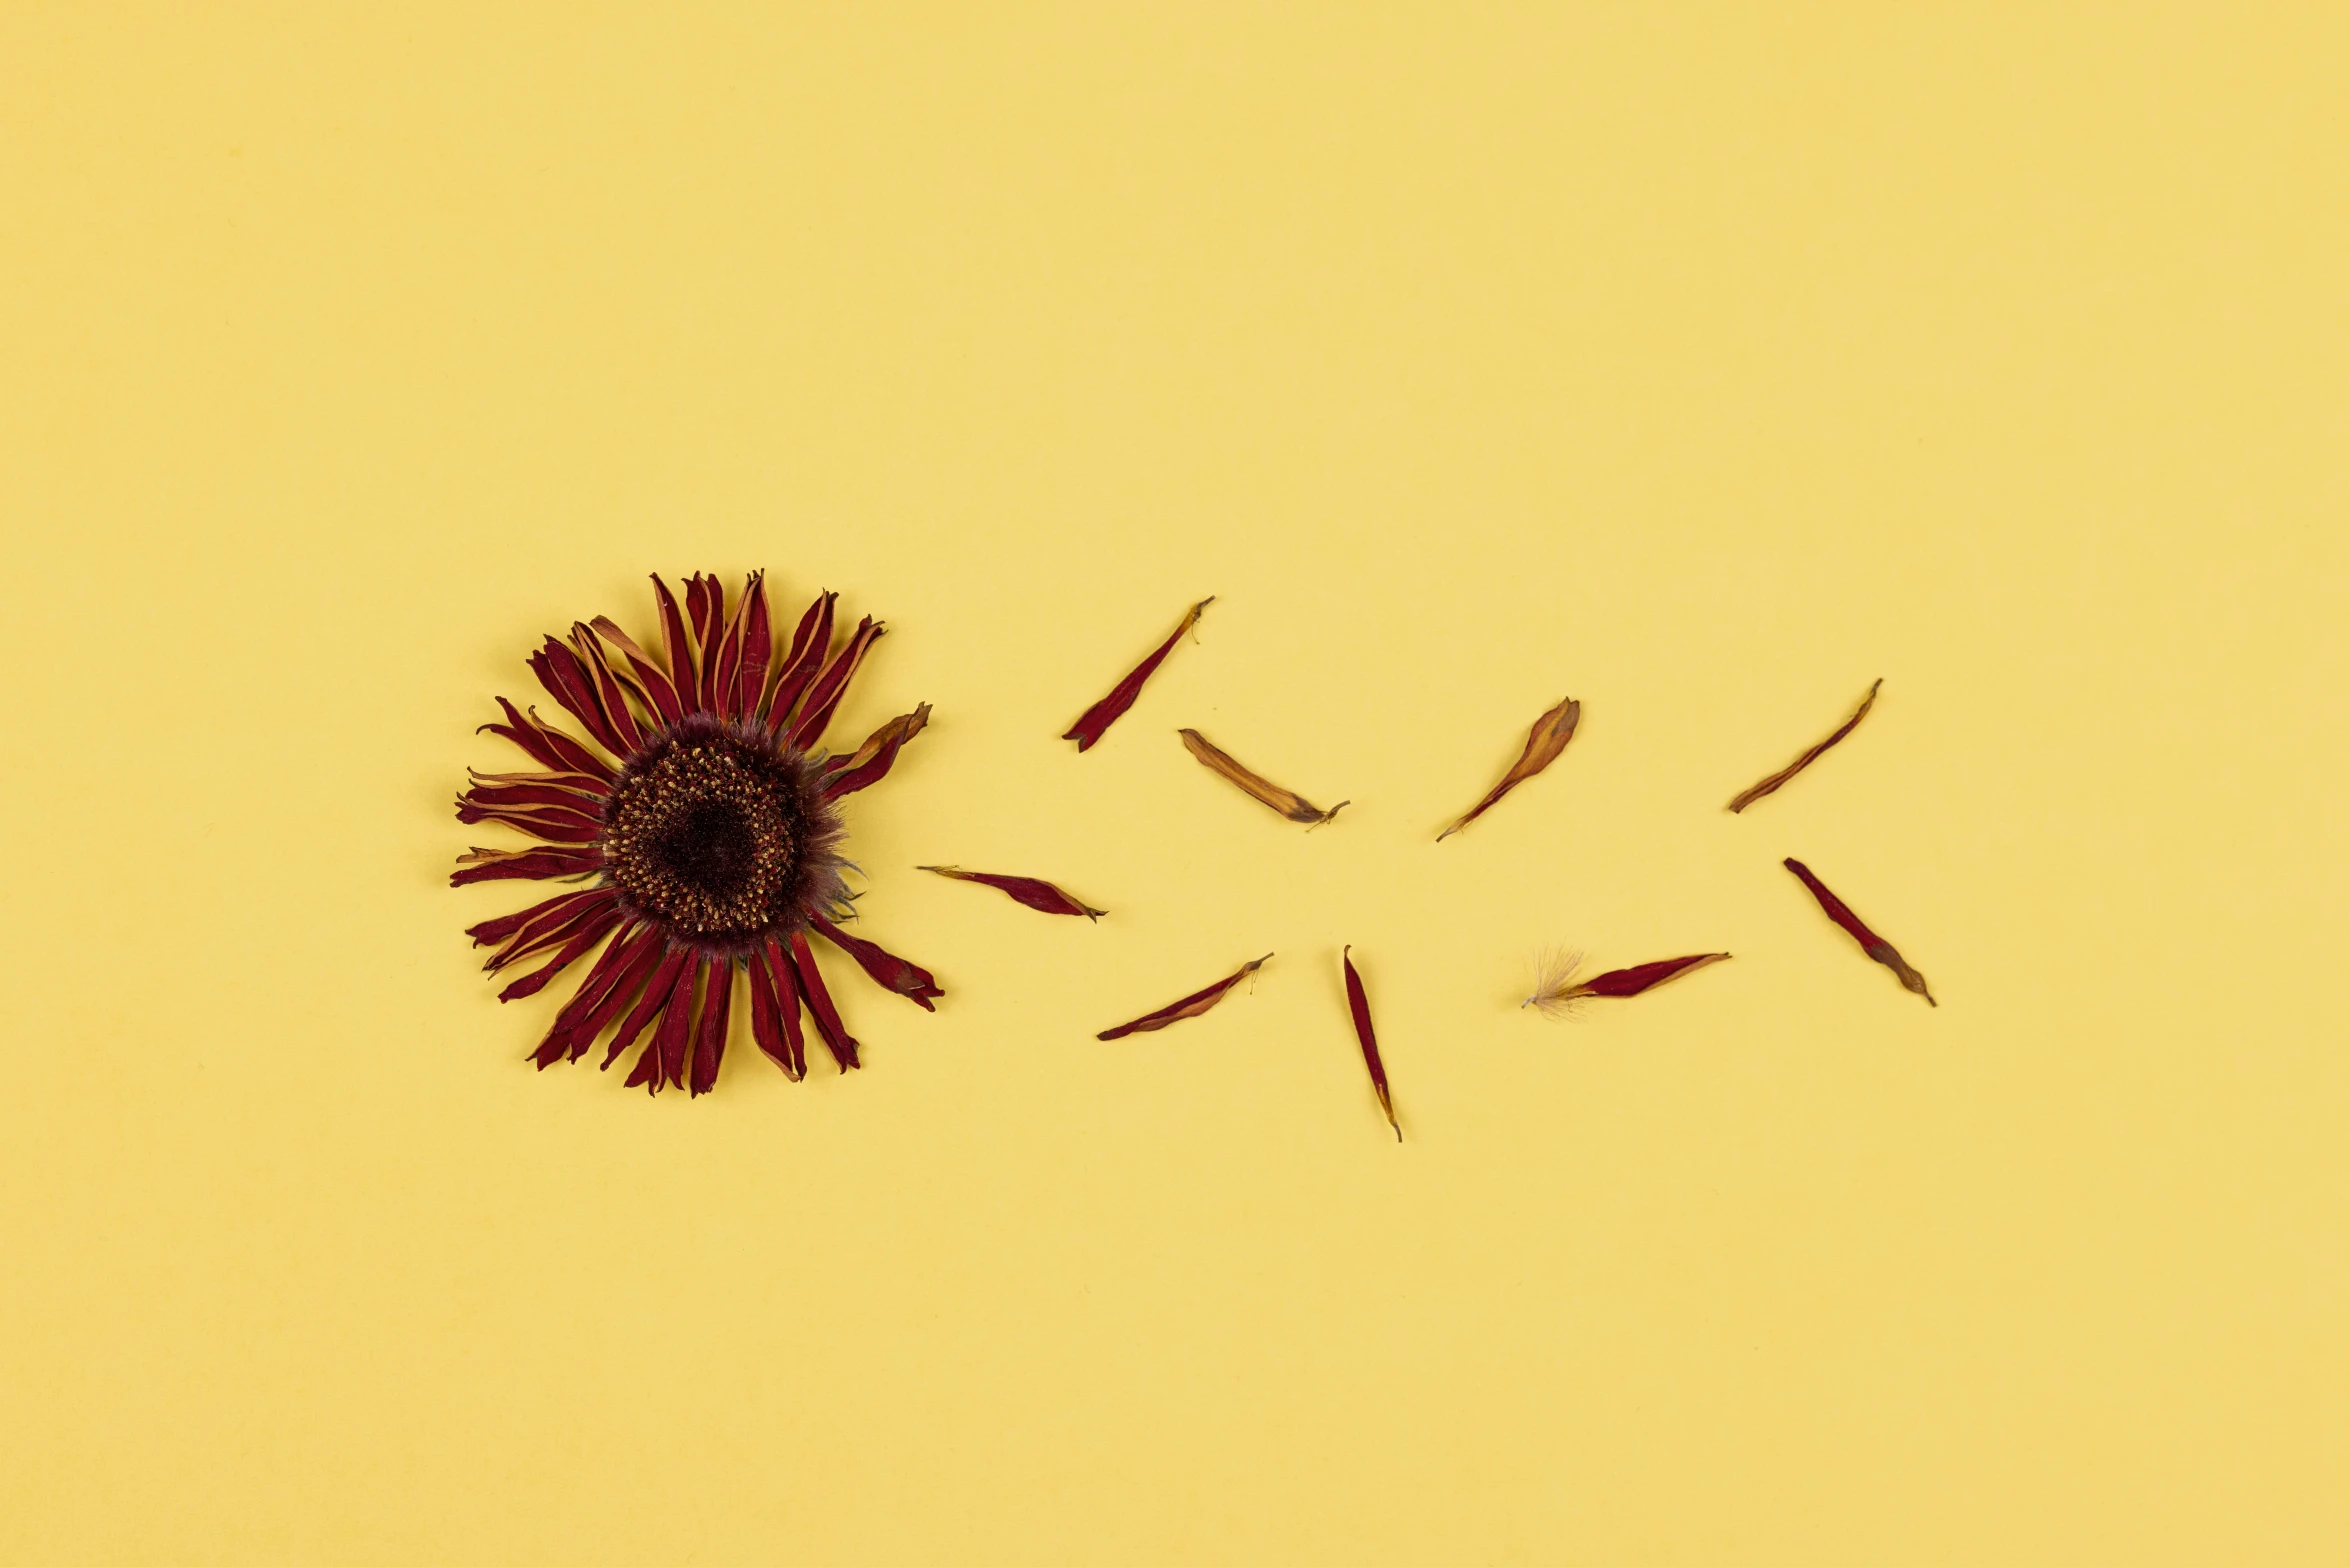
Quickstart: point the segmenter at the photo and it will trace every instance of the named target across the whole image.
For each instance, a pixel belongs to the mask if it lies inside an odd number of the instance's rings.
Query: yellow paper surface
[[[0,495],[11,662],[0,791],[9,997],[0,1182],[0,1557],[12,1563],[2327,1563],[2350,1551],[2350,1085],[2342,1007],[2350,23],[2337,7],[468,7],[14,6],[0,20]],[[843,745],[925,699],[935,722],[850,813],[866,933],[940,975],[935,1017],[826,960],[869,1066],[791,1086],[739,1037],[715,1097],[647,1100],[609,1074],[523,1062],[570,986],[501,1009],[460,932],[530,891],[444,886],[466,844],[514,841],[450,818],[465,768],[521,765],[481,724],[541,634],[602,613],[652,633],[645,573],[762,568],[791,605],[822,587],[889,623],[834,732]],[[1539,949],[1565,943],[1602,968],[1719,949],[1735,960],[1560,1025],[1518,1009]],[[1203,596],[1217,601],[1109,738],[1082,757],[1058,733]],[[1566,756],[1452,841],[1435,845],[1562,696],[1584,704]],[[1934,1011],[1865,959],[1778,865],[1801,857],[1932,980]],[[1235,793],[1183,753],[1184,725],[1343,817],[1308,834]],[[929,862],[1052,878],[1110,914],[1097,926],[914,871]],[[1383,1125],[1346,1023],[1342,944],[1366,978],[1406,1139]],[[1880,676],[1877,709],[1842,747],[1742,817],[1726,801],[1830,730]],[[1275,951],[1207,1017],[1104,1046],[1092,1036]]]

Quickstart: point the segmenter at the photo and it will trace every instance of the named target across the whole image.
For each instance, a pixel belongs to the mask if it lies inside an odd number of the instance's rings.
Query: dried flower
[[[1520,758],[1478,804],[1438,835],[1439,842],[1464,828],[1522,782],[1546,769],[1563,751],[1575,733],[1580,713],[1579,702],[1567,698],[1538,718],[1530,730]]]
[[[1199,1016],[1216,1005],[1231,989],[1257,970],[1274,954],[1269,953],[1244,965],[1232,975],[1153,1012],[1098,1034],[1097,1039],[1108,1041],[1136,1033],[1160,1030],[1175,1022]]]
[[[645,1037],[628,1084],[705,1093],[714,1086],[729,1033],[735,976],[748,975],[754,1040],[795,1080],[805,1073],[801,1007],[844,1072],[858,1065],[858,1050],[822,982],[806,934],[812,930],[851,955],[875,980],[927,1009],[940,992],[929,972],[837,927],[850,913],[836,801],[879,780],[928,718],[928,705],[890,721],[846,757],[815,749],[859,664],[884,628],[866,617],[837,650],[832,647],[833,594],[811,603],[778,661],[762,574],[753,574],[730,614],[717,578],[690,577],[683,614],[665,582],[652,578],[662,625],[662,652],[646,651],[606,618],[573,626],[567,642],[550,637],[529,662],[547,691],[588,731],[593,747],[500,699],[506,722],[483,727],[520,745],[545,771],[477,775],[457,804],[460,820],[514,826],[546,847],[471,850],[451,883],[517,878],[593,882],[469,930],[477,945],[492,946],[490,973],[553,949],[548,962],[502,990],[501,1001],[529,995],[609,940],[532,1058],[541,1067],[582,1056],[612,1027],[604,1067]]]
[[[1253,798],[1293,822],[1315,827],[1331,820],[1350,801],[1343,801],[1325,811],[1312,805],[1296,793],[1266,780],[1214,745],[1196,730],[1185,728],[1178,732],[1186,747],[1200,763]]]
[[[1848,736],[1872,708],[1882,681],[1880,677],[1872,686],[1857,708],[1843,724],[1825,739],[1808,749],[1787,766],[1745,790],[1731,801],[1727,809],[1734,813],[1742,812],[1747,806],[1773,793]]]
[[[969,872],[953,866],[928,865],[915,867],[949,878],[986,885],[1003,892],[1022,905],[1050,914],[1083,916],[1096,921],[1108,911],[1089,907],[1051,882],[1019,876]]]
[[[1132,706],[1144,684],[1166,658],[1184,634],[1192,630],[1204,609],[1215,600],[1212,596],[1193,605],[1181,622],[1156,649],[1131,671],[1103,698],[1087,710],[1061,738],[1075,740],[1081,753],[1097,742],[1110,726]]]
[[[1581,953],[1569,950],[1547,953],[1538,961],[1535,989],[1520,1005],[1531,1006],[1550,1018],[1572,1015],[1581,1002],[1593,998],[1623,998],[1637,995],[1664,983],[1730,957],[1728,953],[1699,954],[1646,963],[1599,974],[1587,981],[1575,982],[1573,976],[1581,960]]]

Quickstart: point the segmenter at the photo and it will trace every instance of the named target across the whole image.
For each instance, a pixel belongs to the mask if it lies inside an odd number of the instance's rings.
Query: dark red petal
[[[855,632],[807,694],[800,715],[795,718],[788,733],[789,744],[804,750],[812,748],[822,735],[864,656],[886,628],[868,616],[862,618]]]
[[[681,964],[662,1003],[658,1023],[626,1081],[626,1086],[645,1086],[649,1094],[656,1094],[672,1080],[682,1086],[688,1035],[692,1020],[695,990],[701,964],[698,959]]]
[[[469,787],[461,798],[474,803],[488,805],[546,805],[577,812],[592,818],[599,817],[605,796],[600,792],[592,796],[583,792],[543,784],[489,784],[477,782]]]
[[[550,636],[528,662],[544,688],[588,730],[589,734],[611,754],[624,757],[633,749],[620,739],[596,695],[592,679],[573,651]]]
[[[512,827],[549,842],[581,845],[593,843],[602,830],[596,822],[568,813],[541,807],[478,806],[461,799],[457,803],[457,819],[466,824],[491,822]]]
[[[1627,997],[1636,995],[1697,968],[1727,959],[1727,952],[1693,955],[1632,966],[1598,975],[1573,987],[1574,993],[1602,997]]]
[[[758,715],[773,652],[769,605],[764,586],[764,572],[753,572],[746,586],[747,607],[735,704],[735,713],[747,719]]]
[[[817,1026],[817,1030],[843,1072],[859,1066],[858,1042],[848,1034],[823,982],[804,932],[794,931],[789,938],[802,997]]]
[[[802,1001],[794,959],[780,943],[770,937],[763,950],[764,967],[775,992],[778,1023],[782,1029],[784,1045],[789,1058],[787,1073],[794,1081],[803,1079],[806,1072],[805,1042],[801,1016]]]
[[[596,1034],[636,993],[637,986],[663,948],[659,932],[641,926],[620,936],[601,954],[585,982],[564,1007],[533,1058],[542,1069],[557,1059],[578,1059],[592,1043]]]
[[[792,1053],[783,1036],[773,978],[767,952],[754,952],[745,965],[751,993],[753,1037],[760,1049],[778,1064],[788,1077],[796,1079],[800,1074],[794,1067]],[[793,1023],[797,1025],[796,992],[792,1001]]]
[[[926,702],[911,713],[891,719],[878,728],[855,753],[827,762],[828,775],[821,788],[825,799],[836,799],[864,789],[887,774],[901,748],[926,726],[931,708]]]
[[[598,888],[591,895],[594,901],[568,907],[558,915],[519,930],[499,948],[484,965],[486,972],[495,973],[523,957],[556,944],[566,938],[582,924],[605,914],[617,912],[617,895],[609,889]]]
[[[813,601],[803,615],[765,711],[771,727],[780,730],[787,728],[799,699],[821,668],[829,648],[837,594],[826,592]]]
[[[627,1050],[637,1037],[666,1007],[680,970],[690,973],[690,951],[682,948],[661,949],[659,961],[644,984],[639,998],[614,1035],[599,1069],[607,1069]],[[647,1057],[655,1054],[648,1044]]]
[[[619,649],[635,673],[639,685],[662,720],[673,725],[683,716],[685,709],[678,691],[669,674],[652,655],[643,649],[608,618],[598,617],[590,624],[601,638]]]
[[[672,680],[681,701],[689,704],[689,709],[699,709],[699,683],[693,649],[675,599],[662,579],[656,574],[652,577],[662,622],[664,646]]]
[[[477,947],[500,943],[538,920],[569,914],[584,905],[612,896],[607,889],[593,888],[558,895],[519,911],[484,921],[465,931]]]
[[[1349,1009],[1363,1057],[1381,1107],[1400,1143],[1402,1136],[1394,1111],[1387,1077],[1377,1043],[1365,990],[1355,966],[1351,962],[1351,946],[1342,950],[1342,962]]]
[[[594,678],[597,696],[616,736],[626,748],[620,755],[629,755],[642,746],[644,737],[637,715],[631,710],[620,683],[611,669],[603,649],[591,629],[583,623],[574,622],[571,639],[575,656]]]
[[[689,1093],[697,1097],[714,1089],[727,1041],[735,967],[732,959],[719,959],[708,966],[703,998],[693,1044]]]
[[[508,725],[484,724],[479,730],[496,733],[511,740],[544,765],[555,770],[580,773],[608,783],[616,777],[613,768],[570,737],[549,729],[532,714],[527,717],[502,696],[497,700],[509,719]]]
[[[593,913],[546,965],[511,983],[501,990],[497,999],[505,1002],[535,994],[559,973],[576,961],[591,947],[608,936],[621,921],[616,909]]]
[[[744,622],[749,603],[747,593],[738,597],[733,614],[726,619],[723,630],[719,633],[716,651],[708,678],[711,692],[711,706],[721,717],[732,720],[741,716],[738,702],[743,653]],[[719,595],[716,579],[712,578],[714,597]]]
[[[591,772],[606,780],[616,779],[617,774],[614,768],[580,742],[568,734],[545,724],[532,708],[528,715],[547,743],[564,761],[560,764],[572,770]]]
[[[905,996],[927,1011],[935,1011],[931,998],[945,994],[928,971],[883,949],[874,943],[843,931],[822,915],[811,917],[813,927],[858,962],[868,975],[880,986]]]
[[[1003,892],[1023,905],[1050,914],[1083,916],[1096,920],[1108,911],[1091,908],[1050,882],[1035,878],[987,873],[968,872],[952,866],[919,866],[915,868],[953,879],[982,884]]]
[[[1215,600],[1211,597],[1194,605],[1174,631],[1103,698],[1086,711],[1061,738],[1076,740],[1080,752],[1090,748],[1112,724],[1132,706],[1143,686],[1181,639],[1196,623],[1202,611]]]
[[[1097,1039],[1108,1041],[1137,1033],[1162,1029],[1176,1022],[1198,1016],[1213,1007],[1235,986],[1263,965],[1274,954],[1268,953],[1263,957],[1246,964],[1230,976],[1139,1018],[1097,1034]]]
[[[593,849],[559,848],[504,850],[476,847],[459,859],[460,869],[451,875],[452,887],[499,879],[543,879],[592,872],[602,867],[602,855]]]

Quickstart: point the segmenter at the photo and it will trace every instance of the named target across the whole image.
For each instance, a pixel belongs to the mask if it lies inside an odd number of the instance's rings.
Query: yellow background
[[[1590,1564],[2341,1561],[2350,1548],[2350,1098],[2341,1003],[2350,32],[2338,7],[1211,7],[96,7],[12,4],[0,18],[0,488],[5,488],[7,1105],[0,1149],[0,1558],[26,1563],[1547,1562]],[[601,612],[649,628],[645,573],[755,568],[891,623],[835,735],[931,700],[936,724],[851,814],[869,933],[941,975],[936,1017],[834,968],[869,1070],[792,1086],[738,1039],[715,1098],[648,1101],[586,1065],[537,1074],[521,1060],[568,987],[501,1009],[460,932],[529,889],[447,889],[462,769],[514,762],[478,725],[542,633]],[[1613,965],[1723,947],[1736,961],[1563,1025],[1515,1009],[1546,943]],[[1219,601],[1108,741],[1083,757],[1056,735],[1203,594]],[[1432,844],[1562,694],[1586,704],[1568,755],[1455,841]],[[1185,723],[1344,817],[1308,836],[1210,779],[1174,740]],[[1801,855],[1932,978],[1936,1012],[1865,960],[1777,865]],[[1409,1141],[1389,1140],[1346,1030],[1337,949],[1364,967]],[[1053,877],[1113,914],[1095,927],[912,871],[929,860]],[[1273,950],[1275,961],[1205,1020],[1106,1046],[1091,1035]],[[1885,696],[1841,751],[1742,818],[1723,802],[1831,727],[1878,675]]]

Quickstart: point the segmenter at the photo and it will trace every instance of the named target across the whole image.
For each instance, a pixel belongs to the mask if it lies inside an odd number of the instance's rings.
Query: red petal
[[[1601,974],[1573,987],[1575,993],[1603,997],[1627,997],[1636,995],[1697,968],[1727,959],[1727,952],[1691,955],[1637,965]]]
[[[574,622],[571,639],[575,655],[594,677],[598,699],[616,735],[627,748],[620,755],[632,754],[643,745],[644,733],[591,628],[583,623]]]
[[[671,678],[681,701],[698,710],[701,704],[698,699],[699,685],[693,649],[675,599],[662,579],[656,574],[652,577],[662,622],[664,646]]]
[[[773,652],[769,605],[764,586],[764,572],[751,573],[746,589],[747,608],[735,707],[737,715],[748,718],[757,716]]]
[[[708,679],[711,692],[711,706],[720,716],[731,720],[741,716],[738,702],[743,653],[744,620],[749,601],[747,593],[738,597],[735,609],[719,636]],[[713,576],[711,590],[714,598],[721,595]]]
[[[475,847],[459,859],[460,869],[451,875],[452,887],[499,879],[543,879],[596,871],[602,864],[601,854],[591,848],[558,848],[503,850]]]
[[[698,960],[681,963],[661,1007],[659,1021],[651,1039],[644,1046],[625,1086],[645,1086],[649,1094],[657,1094],[668,1081],[682,1085],[688,1033],[692,1020],[695,988],[701,964]]]
[[[765,711],[770,726],[779,730],[786,728],[801,695],[820,670],[830,644],[836,594],[821,593],[804,612]]]
[[[689,1093],[696,1097],[714,1088],[727,1041],[735,967],[732,959],[720,959],[708,965],[704,993],[693,1044]]]
[[[1036,878],[965,871],[953,866],[920,866],[916,868],[954,879],[982,884],[1003,892],[1023,905],[1050,914],[1081,916],[1096,920],[1108,911],[1089,907],[1052,883]]]
[[[549,963],[508,985],[499,994],[498,1001],[505,1002],[535,994],[559,973],[576,961],[591,947],[608,936],[621,921],[616,909],[593,913]]]
[[[813,927],[857,961],[869,976],[882,987],[905,996],[927,1011],[935,1011],[931,998],[945,994],[928,971],[883,949],[876,944],[841,930],[832,922],[819,915],[811,918]]]
[[[889,720],[877,729],[854,754],[828,761],[829,774],[822,785],[824,799],[836,799],[868,787],[887,774],[901,748],[926,726],[931,708],[926,702],[911,713]]]
[[[1351,961],[1351,946],[1342,950],[1342,963],[1350,1013],[1364,1060],[1381,1107],[1400,1143],[1402,1136],[1394,1111],[1388,1081],[1376,1040],[1366,993],[1358,973]]]
[[[662,949],[658,964],[645,982],[640,997],[614,1035],[600,1069],[608,1069],[666,1006],[680,970],[690,973],[688,962],[691,955],[685,948]],[[655,1053],[648,1044],[646,1055],[651,1057]]]
[[[590,624],[601,638],[619,648],[636,675],[637,682],[655,710],[665,722],[673,724],[681,718],[685,710],[676,686],[657,660],[626,635],[613,621],[599,616]]]
[[[788,735],[789,743],[803,750],[811,748],[820,739],[865,654],[886,628],[868,616],[862,618],[856,631],[807,694],[801,714],[794,720]]]
[[[1090,748],[1112,724],[1132,706],[1144,684],[1171,652],[1183,635],[1194,626],[1202,611],[1215,600],[1211,597],[1194,605],[1174,631],[1103,698],[1086,711],[1061,738],[1076,740],[1080,752]]]
[[[636,994],[642,980],[662,951],[663,942],[658,932],[644,926],[617,939],[600,957],[586,980],[563,1009],[533,1058],[542,1069],[557,1059],[578,1059],[591,1046],[596,1035]]]
[[[528,662],[544,688],[575,718],[579,720],[593,738],[614,756],[627,756],[632,748],[621,740],[598,699],[592,679],[573,651],[550,636]]]
[[[795,962],[784,946],[771,937],[763,950],[764,966],[776,997],[778,1022],[783,1032],[783,1040],[789,1059],[787,1074],[795,1081],[803,1079],[806,1072],[805,1042],[801,1016],[802,1000]]]
[[[588,903],[612,896],[607,889],[596,888],[561,894],[520,911],[482,922],[466,931],[476,946],[487,946],[503,941],[539,919],[569,913]]]
[[[484,724],[479,731],[493,732],[513,741],[542,764],[555,770],[581,773],[608,783],[616,777],[613,768],[571,738],[549,729],[535,718],[535,713],[527,717],[502,696],[497,699],[509,721],[507,725]]]
[[[523,957],[553,945],[566,938],[584,922],[609,912],[617,912],[617,896],[610,889],[598,888],[589,894],[591,901],[566,907],[558,914],[519,930],[501,946],[484,965],[486,972],[495,973]]]
[[[795,930],[790,937],[790,944],[802,996],[817,1026],[817,1031],[843,1072],[859,1066],[858,1042],[848,1034],[823,982],[804,933]]]
[[[773,975],[769,966],[769,954],[764,951],[753,954],[746,964],[752,1003],[752,1030],[755,1043],[795,1081],[800,1074],[793,1061],[793,1054],[783,1035]],[[790,1003],[795,1032],[798,1025],[796,991]]]

